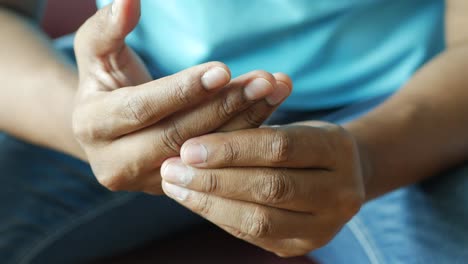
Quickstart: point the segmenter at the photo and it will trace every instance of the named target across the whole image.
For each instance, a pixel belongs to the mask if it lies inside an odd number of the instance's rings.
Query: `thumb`
[[[133,52],[125,45],[125,37],[137,26],[140,16],[140,0],[116,0],[111,4],[99,10],[82,25],[78,31],[75,38],[75,52],[80,73],[80,79],[87,76],[82,75],[109,73],[113,75],[121,70],[118,68],[135,68],[128,64],[134,63],[141,64],[141,62]],[[146,69],[144,70],[145,76],[147,75]],[[99,80],[103,82],[106,84],[106,80]],[[139,69],[143,65],[137,65]]]

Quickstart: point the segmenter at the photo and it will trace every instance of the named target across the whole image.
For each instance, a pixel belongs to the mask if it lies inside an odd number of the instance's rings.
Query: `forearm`
[[[468,158],[468,46],[463,46],[446,51],[422,68],[407,84],[403,89],[379,107],[362,118],[344,125],[355,137],[361,147],[363,158],[368,157],[370,166],[365,168],[367,177],[366,184],[367,199],[371,199],[402,186],[417,182],[434,175],[445,169],[460,163]]]
[[[83,152],[73,137],[71,127],[71,113],[77,78],[76,70],[63,59],[53,48],[48,38],[35,26],[24,18],[0,7],[0,36],[2,36],[0,44],[0,92],[0,130],[1,130],[27,141],[68,153],[77,157],[84,159]]]

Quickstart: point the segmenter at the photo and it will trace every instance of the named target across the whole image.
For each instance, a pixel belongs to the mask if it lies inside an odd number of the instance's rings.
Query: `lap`
[[[113,193],[100,186],[88,165],[65,155],[28,144],[0,133],[0,220],[0,258],[3,263],[71,263],[70,259],[80,263],[88,259],[115,253],[201,222],[200,218],[166,198],[125,192]]]
[[[468,166],[464,166],[421,184],[400,189],[368,203],[362,209],[358,215],[353,218],[329,245],[311,254],[319,260],[327,260],[327,263],[349,263],[350,258],[365,263],[466,263],[468,256]]]

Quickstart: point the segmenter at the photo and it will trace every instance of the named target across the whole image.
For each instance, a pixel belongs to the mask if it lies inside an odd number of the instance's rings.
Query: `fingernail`
[[[244,90],[246,98],[250,100],[257,100],[269,94],[273,89],[273,88],[272,84],[265,79],[263,78],[259,78],[255,79],[249,83],[247,85]]]
[[[189,190],[186,189],[179,186],[168,183],[164,181],[163,184],[163,188],[167,195],[168,195],[181,201],[182,201],[186,200],[189,194]]]
[[[277,86],[276,90],[265,98],[268,104],[272,106],[274,106],[278,104],[284,100],[288,95],[290,91],[289,92],[289,87],[284,83],[279,81],[278,83],[277,81]]]
[[[189,184],[192,181],[194,174],[193,170],[189,167],[183,164],[182,161],[178,160],[179,161],[172,161],[167,164],[164,168],[161,174],[162,178],[165,180],[175,184],[185,186]]]
[[[228,72],[224,69],[220,67],[215,67],[205,72],[201,79],[202,84],[205,89],[210,90],[222,87],[228,83],[230,79]]]
[[[182,157],[184,162],[190,164],[199,164],[206,163],[207,159],[208,152],[205,146],[197,143],[193,143],[185,146],[184,147],[182,151]]]

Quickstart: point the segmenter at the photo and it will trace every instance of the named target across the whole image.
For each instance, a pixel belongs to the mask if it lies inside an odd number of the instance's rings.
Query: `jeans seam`
[[[65,234],[70,231],[84,223],[98,216],[102,213],[118,205],[128,202],[136,197],[137,194],[132,193],[128,193],[118,197],[112,197],[107,200],[102,202],[101,205],[89,210],[82,214],[78,215],[76,219],[68,222],[59,227],[44,238],[38,238],[36,243],[29,247],[30,251],[23,256],[16,256],[13,263],[25,264],[29,263],[45,248],[52,243],[56,241]],[[74,219],[74,216],[69,217]]]
[[[382,257],[378,252],[379,252],[373,240],[365,230],[365,226],[357,215],[355,218],[350,221],[347,225],[349,229],[359,243],[362,247],[369,260],[371,264],[386,264]]]

